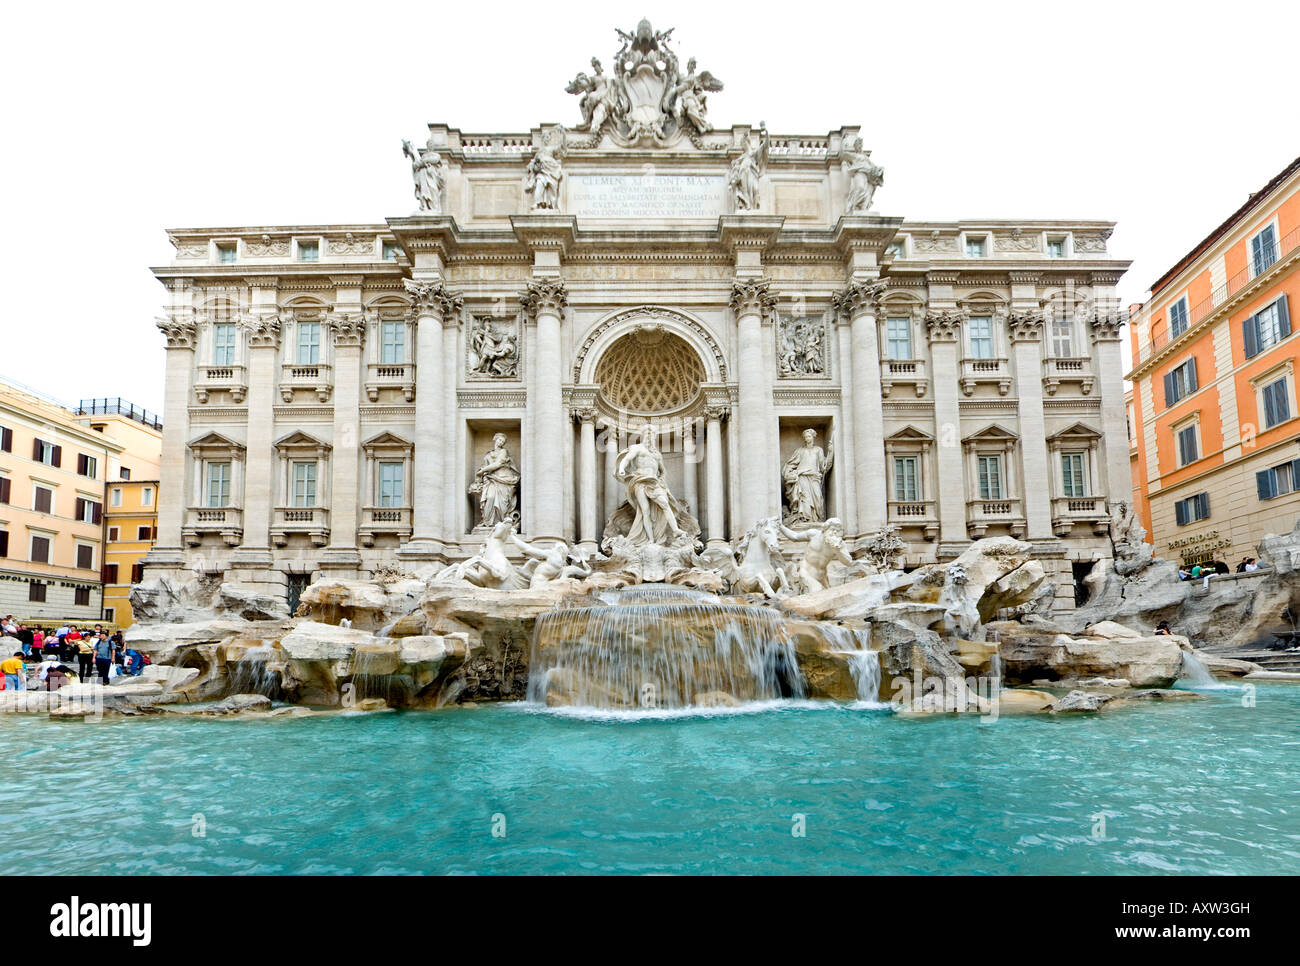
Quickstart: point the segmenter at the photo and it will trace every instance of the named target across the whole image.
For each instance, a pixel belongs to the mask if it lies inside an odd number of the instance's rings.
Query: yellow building
[[[121,399],[82,400],[77,410],[78,419],[91,428],[122,444],[125,449],[114,459],[110,457],[105,498],[105,550],[102,570],[103,594],[103,622],[121,628],[131,626],[133,619],[129,598],[131,585],[141,580],[140,560],[149,552],[156,536],[161,450],[161,424],[154,415]]]

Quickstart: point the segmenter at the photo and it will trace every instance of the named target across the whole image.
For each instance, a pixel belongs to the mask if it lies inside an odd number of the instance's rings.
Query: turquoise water
[[[151,719],[86,724],[12,715],[0,722],[0,873],[176,874],[185,873],[891,873],[960,874],[1295,873],[1300,859],[1300,687],[1260,686],[1254,708],[1243,707],[1238,690],[1208,692],[1205,700],[1150,705],[1096,716],[905,720],[875,709],[784,704],[755,713],[634,720],[588,720],[512,706],[258,721]],[[1104,814],[1105,835],[1092,834]]]

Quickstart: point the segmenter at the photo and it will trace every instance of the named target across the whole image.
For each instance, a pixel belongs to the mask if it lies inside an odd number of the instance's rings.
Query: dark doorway
[[[1072,570],[1075,606],[1080,607],[1087,603],[1089,596],[1089,591],[1084,582],[1095,566],[1095,561],[1082,562],[1074,561],[1072,565]]]
[[[295,614],[299,605],[303,591],[310,585],[310,574],[302,574],[288,573],[287,578],[287,601],[290,615]]]

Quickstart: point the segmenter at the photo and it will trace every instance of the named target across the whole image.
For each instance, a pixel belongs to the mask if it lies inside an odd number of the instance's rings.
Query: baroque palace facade
[[[1130,498],[1116,283],[1129,264],[1108,254],[1109,221],[908,221],[872,210],[881,175],[852,126],[820,136],[777,136],[747,125],[712,129],[706,99],[723,85],[708,72],[680,64],[667,36],[644,22],[623,38],[608,75],[598,61],[570,84],[583,118],[572,130],[546,125],[525,134],[472,134],[430,123],[424,148],[407,145],[419,210],[372,224],[170,230],[176,259],[154,272],[170,293],[160,327],[167,341],[166,416],[157,544],[146,560],[148,577],[203,573],[292,602],[313,574],[363,575],[391,562],[412,569],[471,556],[489,524],[508,520],[529,540],[564,539],[580,554],[595,552],[623,495],[616,459],[634,428],[652,425],[671,492],[700,523],[706,552],[719,552],[760,519],[780,515],[794,529],[836,517],[852,550],[888,524],[899,529],[906,565],[953,558],[971,539],[1005,533],[1031,541],[1058,583],[1058,604],[1072,607],[1074,578],[1110,553],[1110,503]]]

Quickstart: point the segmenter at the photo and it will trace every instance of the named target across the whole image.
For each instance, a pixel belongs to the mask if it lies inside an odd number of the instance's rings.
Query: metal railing
[[[80,400],[75,411],[75,415],[121,415],[157,430],[161,430],[163,426],[160,416],[119,397],[87,399]]]
[[[1265,253],[1267,263],[1260,271],[1256,271],[1253,252],[1247,252],[1248,266],[1214,289],[1209,297],[1191,307],[1186,328],[1176,336],[1170,337],[1167,320],[1152,330],[1149,343],[1139,344],[1139,363],[1144,363],[1153,355],[1184,336],[1255,279],[1271,270],[1274,265],[1300,247],[1300,228],[1296,228],[1287,234],[1280,242],[1270,247]]]

